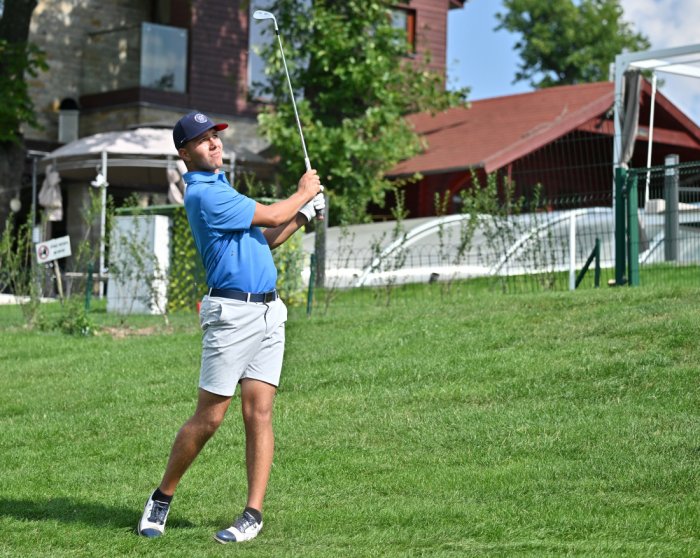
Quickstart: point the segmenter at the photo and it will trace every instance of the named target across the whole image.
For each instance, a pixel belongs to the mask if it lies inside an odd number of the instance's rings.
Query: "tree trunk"
[[[320,288],[325,287],[326,252],[326,236],[327,218],[328,214],[326,210],[324,220],[315,220],[315,243],[316,265],[316,270],[315,285]]]
[[[2,18],[0,18],[0,39],[4,39],[11,43],[23,43],[27,41],[29,34],[29,28],[33,11],[37,4],[37,0],[5,0]]]
[[[23,145],[8,143],[0,143],[0,231],[4,230],[5,224],[10,211],[9,202],[16,194],[19,194],[23,172],[25,165],[25,150]]]
[[[0,143],[0,230],[3,230],[9,211],[9,202],[20,189],[22,176],[25,165],[25,147],[21,140],[19,144],[7,143]],[[0,19],[0,39],[12,44],[20,44],[28,42],[29,30],[32,14],[37,4],[37,0],[4,0],[2,17]],[[2,61],[0,59],[0,75],[4,72]],[[21,139],[20,131],[18,128],[15,135]]]

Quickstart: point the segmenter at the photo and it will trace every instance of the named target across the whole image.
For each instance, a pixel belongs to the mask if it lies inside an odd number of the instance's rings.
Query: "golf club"
[[[283,63],[294,111],[304,154],[304,158],[306,169],[307,171],[311,169],[311,166],[306,147],[301,124],[298,113],[294,94],[284,52],[277,22],[275,16],[270,12],[262,10],[257,10],[253,13],[253,17],[257,20],[264,20],[271,19],[273,22],[278,41]]]

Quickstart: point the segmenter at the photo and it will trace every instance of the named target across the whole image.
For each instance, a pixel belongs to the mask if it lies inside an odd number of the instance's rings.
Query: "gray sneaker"
[[[141,519],[138,526],[138,534],[150,538],[160,537],[164,532],[166,520],[169,512],[170,504],[153,500],[152,495],[146,503]]]
[[[213,536],[217,542],[224,544],[231,542],[243,542],[255,538],[263,527],[263,521],[258,522],[248,511],[244,511],[241,515],[236,518],[231,527],[218,532]]]

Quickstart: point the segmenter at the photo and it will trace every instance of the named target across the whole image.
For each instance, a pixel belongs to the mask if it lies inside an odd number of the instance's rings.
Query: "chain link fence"
[[[631,252],[638,254],[640,284],[662,283],[668,280],[671,274],[685,273],[689,280],[697,280],[697,267],[700,262],[700,162],[679,164],[676,156],[669,156],[665,166],[643,169],[630,169],[626,175],[625,191],[636,196],[638,234],[631,240],[635,245],[630,248]]]
[[[595,193],[573,194],[547,199],[535,197],[505,204],[492,202],[500,195],[493,190],[488,214],[478,210],[489,204],[466,203],[466,212],[456,215],[328,230],[325,288],[331,291],[365,287],[397,288],[403,285],[439,283],[451,287],[468,288],[476,283],[509,292],[524,292],[586,288],[616,284],[615,271],[616,222],[614,209],[612,175],[605,189]],[[628,171],[626,185],[636,181],[638,232],[637,248],[641,284],[654,284],[680,273],[690,281],[698,281],[697,267],[700,262],[700,162]],[[304,243],[310,253],[313,240]]]

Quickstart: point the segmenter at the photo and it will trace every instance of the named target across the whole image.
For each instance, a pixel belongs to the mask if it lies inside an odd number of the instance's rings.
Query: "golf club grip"
[[[326,208],[327,207],[325,207],[318,212],[317,213],[317,220],[325,220]],[[325,195],[326,194],[321,193],[324,197],[325,202],[327,203],[327,199]]]

